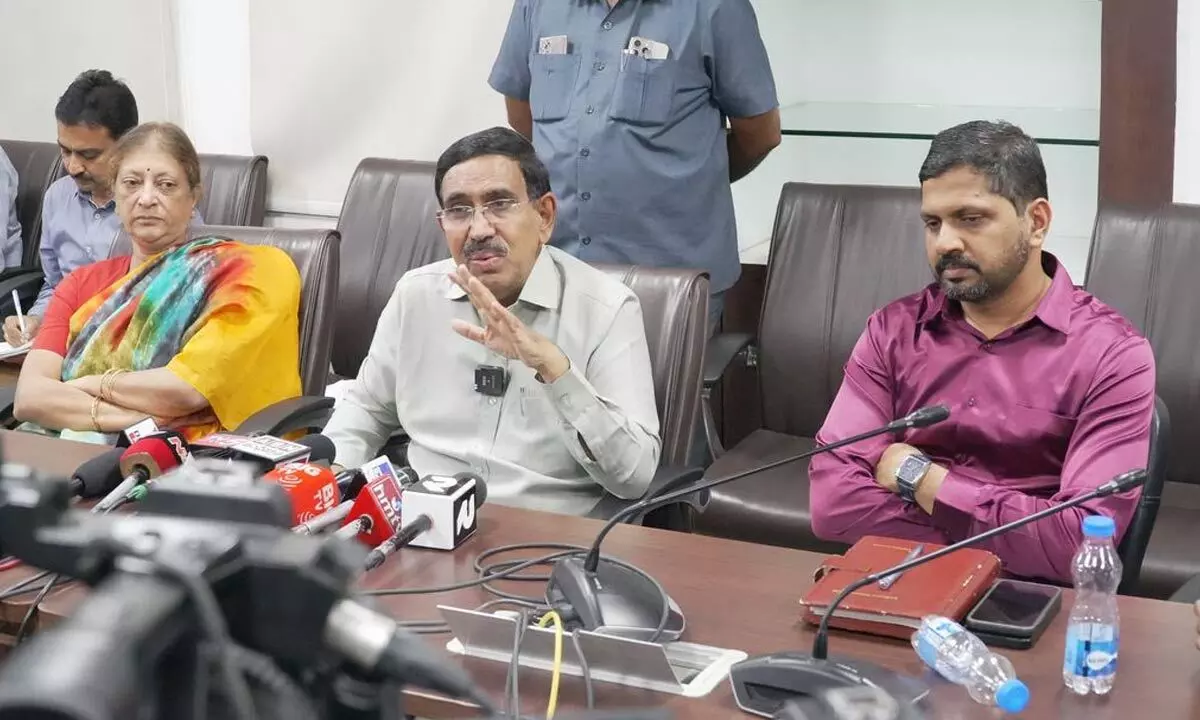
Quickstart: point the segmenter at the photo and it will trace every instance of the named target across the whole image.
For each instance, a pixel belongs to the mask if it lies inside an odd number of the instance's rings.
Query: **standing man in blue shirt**
[[[55,109],[58,143],[67,177],[60,178],[48,188],[43,198],[40,258],[45,280],[34,306],[27,310],[26,322],[28,335],[23,337],[16,316],[5,317],[4,328],[5,340],[14,346],[22,344],[33,335],[56,287],[63,277],[79,267],[106,258],[121,226],[116,213],[106,165],[107,152],[124,133],[138,124],[138,112],[135,98],[127,86],[105,70],[88,70],[77,76],[60,98]]]
[[[549,173],[561,210],[551,243],[586,261],[668,267],[694,267],[708,270],[711,280],[710,333],[721,313],[724,293],[738,279],[740,264],[730,183],[750,173],[781,140],[778,99],[766,51],[749,0],[516,0],[507,31],[488,83],[506,97],[509,125],[532,140]]]

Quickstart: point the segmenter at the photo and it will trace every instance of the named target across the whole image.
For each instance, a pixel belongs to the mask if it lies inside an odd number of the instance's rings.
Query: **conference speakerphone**
[[[745,652],[684,642],[654,643],[579,630],[578,643],[593,681],[611,683],[694,698],[705,696],[725,681],[732,665],[748,657]],[[513,614],[502,612],[494,614],[441,605],[438,609],[456,637],[445,646],[449,651],[457,654],[502,662],[511,662],[517,620]],[[555,629],[529,625],[523,634],[518,661],[523,666],[548,671],[554,668]],[[561,672],[566,675],[583,676],[575,645],[568,633],[562,646]]]

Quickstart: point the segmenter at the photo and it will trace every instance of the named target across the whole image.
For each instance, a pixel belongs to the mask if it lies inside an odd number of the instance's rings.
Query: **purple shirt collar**
[[[1071,308],[1074,304],[1074,294],[1075,286],[1066,269],[1056,257],[1049,252],[1041,251],[1043,270],[1053,279],[1050,288],[1040,301],[1031,319],[1035,318],[1048,327],[1065,335],[1070,333]],[[922,309],[917,319],[917,324],[921,326],[941,317],[962,318],[961,302],[947,299],[939,284],[935,282],[926,287],[922,300]]]

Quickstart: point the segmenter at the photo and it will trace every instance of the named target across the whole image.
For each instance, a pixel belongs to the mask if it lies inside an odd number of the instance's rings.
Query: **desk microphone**
[[[73,473],[68,485],[71,495],[87,499],[101,497],[109,493],[118,486],[123,478],[120,468],[120,460],[124,450],[117,446],[83,462]]]
[[[676,640],[683,632],[683,615],[670,610],[670,601],[653,579],[624,565],[609,562],[601,563],[600,545],[609,532],[624,520],[702,491],[884,434],[933,425],[948,418],[951,411],[940,405],[921,408],[884,426],[725,477],[716,478],[678,488],[664,487],[668,492],[641,500],[616,513],[600,531],[585,558],[570,556],[557,560],[552,569],[546,592],[547,603],[559,611],[569,625],[650,642]],[[665,626],[661,623],[664,607],[672,616]]]
[[[168,430],[144,437],[134,442],[122,452],[119,463],[121,472],[124,477],[118,485],[112,490],[93,508],[93,512],[102,513],[108,512],[122,502],[133,488],[180,466],[189,457],[188,444],[178,432]]]
[[[400,491],[419,480],[415,472],[406,467],[396,469],[384,455],[367,463],[357,470],[344,470],[336,475],[336,486],[341,492],[342,502],[326,511],[294,526],[293,531],[303,534],[315,534],[340,523],[352,516],[354,523],[368,513],[370,499],[364,496],[372,486],[377,495],[381,493],[385,496],[397,496],[387,501],[398,500]],[[378,540],[372,544],[366,543],[371,547],[378,545],[399,528],[398,509],[395,528],[386,523],[377,529]],[[378,525],[375,521],[384,519],[382,504],[375,504],[376,512],[372,518],[373,526]]]
[[[1092,491],[926,554],[865,576],[845,587],[826,608],[814,638],[811,655],[795,652],[783,652],[749,658],[733,665],[729,671],[736,701],[742,709],[761,715],[767,710],[767,699],[790,695],[812,695],[829,689],[850,687],[867,684],[882,687],[907,703],[920,698],[911,679],[870,662],[853,659],[831,660],[827,658],[827,641],[830,621],[839,605],[853,592],[873,584],[890,575],[903,572],[1018,528],[1093,500],[1132,490],[1142,485],[1148,476],[1144,469],[1136,469],[1120,475]]]
[[[339,499],[339,492],[334,472],[328,467],[311,463],[288,462],[273,469],[263,475],[263,480],[276,483],[287,492],[292,506],[292,525],[299,525],[310,521],[335,507]]]
[[[445,550],[454,550],[474,534],[478,523],[478,509],[486,502],[487,486],[478,476],[465,472],[452,476],[429,476],[406,488],[403,499],[403,515],[405,522],[395,533],[377,546],[369,553],[364,564],[364,570],[370,570],[380,565],[395,551],[408,546]]]

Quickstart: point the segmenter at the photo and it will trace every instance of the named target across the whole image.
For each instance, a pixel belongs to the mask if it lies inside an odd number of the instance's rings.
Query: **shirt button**
[[[583,192],[582,192],[580,196],[581,200],[586,201],[590,200],[591,196],[591,193],[587,191]]]
[[[613,28],[613,24],[611,21],[607,21],[603,23],[603,29],[606,30],[610,30]]]
[[[987,341],[982,344],[982,349],[988,352],[992,350],[993,346],[993,342]]]
[[[588,105],[585,109],[585,113],[589,115],[594,113],[595,109],[593,105]]]
[[[605,63],[601,61],[597,61],[594,65],[594,69],[599,72],[605,70]]]
[[[970,397],[967,401],[967,405],[970,407],[974,407],[976,404],[976,400],[974,397]]]
[[[497,402],[496,398],[490,398],[488,401],[489,405],[490,405],[494,406]]]
[[[589,245],[591,241],[591,237],[583,237],[580,242],[584,245]]]
[[[585,158],[589,156],[590,154],[590,149],[585,147],[580,150],[580,155]]]

